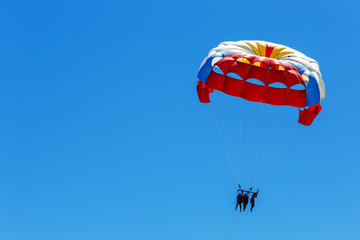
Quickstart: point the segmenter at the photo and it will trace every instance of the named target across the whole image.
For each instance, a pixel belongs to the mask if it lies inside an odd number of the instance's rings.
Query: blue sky
[[[355,1],[92,1],[14,1],[0,1],[0,127],[0,238],[8,240],[151,239],[206,239],[210,240],[250,238],[255,239],[356,239],[360,234],[359,226],[360,206],[356,203],[359,198],[359,143],[358,68],[356,59],[359,54],[359,3]],[[311,127],[303,129],[285,155],[266,178],[253,213],[238,214],[233,211],[235,190],[226,156],[206,106],[198,101],[195,89],[198,67],[208,51],[222,41],[251,40],[263,40],[283,44],[303,52],[319,62],[327,92],[322,111]]]

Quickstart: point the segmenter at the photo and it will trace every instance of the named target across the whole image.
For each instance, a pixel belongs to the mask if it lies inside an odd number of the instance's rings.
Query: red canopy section
[[[206,103],[210,102],[209,94],[215,90],[220,91],[232,96],[244,98],[249,101],[265,103],[280,106],[286,105],[301,108],[306,108],[306,87],[301,74],[295,66],[287,62],[261,56],[251,55],[244,53],[234,53],[224,57],[214,64],[210,73],[205,83],[198,81],[197,90],[200,102]],[[300,112],[299,123],[309,126],[321,110],[320,104],[308,107],[310,108]],[[299,84],[303,86],[303,90],[297,90],[291,88]],[[284,87],[273,87],[274,83]],[[254,80],[259,83],[254,85]],[[217,71],[213,70],[217,67]]]
[[[298,122],[306,126],[310,126],[312,123],[314,119],[315,119],[322,109],[321,105],[320,104],[316,104],[308,107],[310,108],[302,110],[299,109],[299,117]]]

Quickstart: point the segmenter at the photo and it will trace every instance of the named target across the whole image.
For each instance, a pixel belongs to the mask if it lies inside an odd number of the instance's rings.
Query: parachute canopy
[[[209,94],[216,90],[235,97],[239,97],[253,102],[257,102],[280,106],[286,105],[299,108],[299,122],[304,125],[310,125],[321,110],[320,101],[325,98],[325,88],[319,68],[319,64],[314,60],[295,50],[285,46],[268,42],[260,41],[239,41],[237,42],[224,42],[219,44],[219,46],[211,50],[201,64],[198,75],[199,79],[197,89],[199,100],[204,103],[210,103]],[[302,110],[300,108],[306,108]]]

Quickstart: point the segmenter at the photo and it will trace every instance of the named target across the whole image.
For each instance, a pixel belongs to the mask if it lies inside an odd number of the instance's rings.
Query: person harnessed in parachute
[[[250,211],[252,212],[253,209],[255,205],[255,199],[257,196],[259,190],[257,190],[257,192],[252,194],[251,200],[250,198],[251,207]]]
[[[246,192],[243,196],[243,209],[244,213],[249,200],[249,197],[247,193]]]
[[[243,200],[243,196],[241,192],[239,193],[238,193],[237,197],[237,201],[235,209],[236,212],[238,205],[241,213],[242,210],[242,206],[241,205]]]

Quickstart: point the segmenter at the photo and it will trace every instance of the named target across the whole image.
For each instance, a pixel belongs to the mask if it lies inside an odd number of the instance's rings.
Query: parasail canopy
[[[280,106],[286,105],[299,108],[299,121],[302,125],[310,125],[321,110],[320,101],[325,98],[325,88],[320,71],[318,63],[313,59],[306,56],[302,53],[285,46],[273,43],[261,41],[240,41],[236,42],[221,42],[218,47],[211,50],[201,64],[198,75],[199,80],[197,88],[199,100],[204,103],[210,102],[209,94],[215,90],[220,91],[231,96],[243,98],[249,101],[263,103]],[[300,108],[307,108],[302,111]]]

